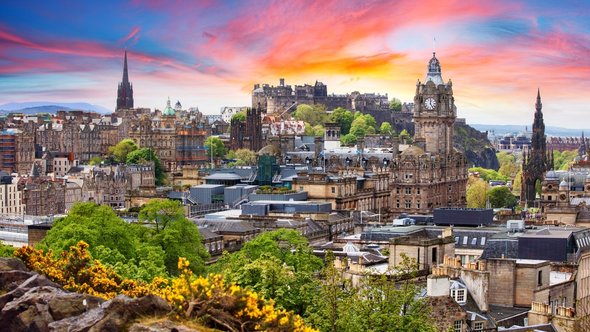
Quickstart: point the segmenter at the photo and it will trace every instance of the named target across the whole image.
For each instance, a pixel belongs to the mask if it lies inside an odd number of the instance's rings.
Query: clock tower
[[[423,83],[418,80],[416,87],[416,93],[414,99],[414,108],[415,138],[422,138],[425,142],[425,151],[436,154],[447,154],[452,151],[453,137],[453,128],[456,117],[456,108],[454,104],[454,100],[452,88],[452,83],[450,80],[445,84],[442,78],[440,63],[434,53],[428,64],[425,82]]]

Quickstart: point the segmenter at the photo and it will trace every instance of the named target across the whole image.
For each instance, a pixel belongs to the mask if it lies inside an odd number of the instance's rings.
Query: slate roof
[[[487,243],[485,247],[481,256],[481,259],[500,258],[518,258],[518,238],[504,238],[502,239],[490,239]]]

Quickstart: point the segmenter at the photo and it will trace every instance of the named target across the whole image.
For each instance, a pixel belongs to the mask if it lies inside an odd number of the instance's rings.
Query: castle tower
[[[536,195],[536,185],[537,181],[543,181],[545,172],[549,170],[550,166],[547,156],[545,129],[543,118],[540,90],[538,92],[535,106],[536,110],[532,128],[531,147],[526,159],[523,163],[522,184],[523,188],[521,196],[521,201],[529,206],[534,206],[534,202]]]
[[[133,94],[133,90],[132,85],[129,81],[128,72],[127,57],[127,53],[125,50],[124,61],[124,66],[123,73],[122,82],[120,82],[118,86],[117,97],[117,103],[116,110],[121,109],[129,109],[134,107]]]
[[[415,134],[415,138],[422,138],[425,142],[425,151],[438,154],[446,154],[452,152],[453,136],[453,128],[456,117],[456,108],[454,104],[454,100],[451,81],[445,84],[442,78],[440,63],[433,52],[433,56],[430,60],[427,68],[428,70],[424,84],[418,80],[416,87],[416,92],[414,100],[415,108],[414,112]]]

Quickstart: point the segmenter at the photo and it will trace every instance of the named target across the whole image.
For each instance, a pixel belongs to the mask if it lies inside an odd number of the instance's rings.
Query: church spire
[[[121,109],[130,109],[134,107],[133,94],[133,90],[132,85],[129,81],[127,56],[127,52],[125,49],[124,58],[124,64],[122,80],[118,85],[116,110]]]
[[[542,106],[540,94],[540,88],[538,88],[538,92],[536,102],[535,107],[538,113],[539,112],[540,112],[542,108]]]
[[[124,58],[124,67],[123,72],[122,83],[125,84],[129,82],[128,75],[127,55],[127,51],[125,49]]]

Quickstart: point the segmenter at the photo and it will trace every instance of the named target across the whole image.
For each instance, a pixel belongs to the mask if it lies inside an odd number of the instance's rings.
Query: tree
[[[355,134],[349,133],[349,134],[342,136],[341,137],[341,145],[346,146],[351,146],[357,143],[357,138]]]
[[[330,116],[330,121],[336,123],[340,125],[341,136],[347,135],[350,131],[351,125],[354,118],[353,113],[349,110],[339,107],[334,110]]]
[[[388,122],[383,122],[380,127],[380,129],[379,131],[381,134],[389,136],[390,135],[394,132],[393,131],[391,124]]]
[[[328,117],[326,110],[326,106],[321,104],[308,105],[306,104],[299,104],[293,114],[293,118],[300,121],[304,121],[308,123],[313,127],[319,124],[323,125],[327,121]]]
[[[435,323],[429,315],[430,309],[426,299],[418,299],[420,288],[411,280],[416,276],[417,266],[416,261],[403,255],[402,262],[391,272],[400,275],[405,276],[405,280],[397,284],[388,279],[387,275],[375,276],[366,275],[361,279],[358,287],[351,287],[349,282],[343,278],[339,271],[329,265],[325,267],[323,275],[324,279],[313,305],[308,312],[308,320],[322,331],[359,331],[367,329],[374,331],[437,331]],[[332,264],[332,255],[327,255],[327,263]]]
[[[211,136],[206,139],[205,144],[204,144],[208,151],[208,155],[210,159],[213,150],[213,155],[215,158],[219,158],[223,157],[226,153],[226,149],[222,141],[219,137]]]
[[[402,105],[402,104],[400,100],[396,98],[392,98],[392,99],[390,102],[389,106],[392,111],[397,112],[401,111]]]
[[[512,189],[513,193],[517,196],[519,196],[521,195],[522,185],[522,169],[519,169],[514,178],[514,183],[513,181]]]
[[[236,165],[241,166],[248,166],[255,165],[256,163],[257,157],[255,152],[251,150],[247,149],[239,149],[235,151],[235,153]]]
[[[314,277],[314,273],[322,268],[322,261],[314,255],[305,237],[295,230],[280,229],[276,231],[266,232],[246,243],[240,251],[232,254],[225,253],[213,267],[214,271],[224,274],[227,280],[241,286],[250,288],[267,296],[274,298],[279,306],[302,314],[313,300],[313,294],[317,282]]]
[[[138,164],[153,163],[155,175],[155,179],[156,185],[161,185],[164,183],[165,177],[163,169],[160,160],[155,153],[151,148],[140,148],[142,149],[135,150],[127,154],[126,164]]]
[[[568,170],[578,153],[577,150],[573,150],[569,151],[562,151],[564,152],[557,151],[553,151],[554,169],[557,170]]]
[[[496,154],[499,162],[500,167],[497,174],[499,174],[508,178],[508,179],[512,179],[518,171],[518,167],[516,163],[516,159],[513,154],[509,154],[505,152],[500,152]]]
[[[235,121],[244,122],[246,121],[246,113],[245,111],[241,111],[237,113],[236,113],[231,117],[230,122],[231,123]]]
[[[93,166],[98,165],[100,165],[103,161],[103,159],[97,156],[90,158],[90,161],[89,159],[88,164]]]
[[[115,145],[108,148],[108,153],[113,156],[116,162],[121,163],[125,163],[127,160],[127,155],[131,152],[137,150],[138,148],[137,144],[131,139],[127,138],[122,140]]]
[[[486,182],[478,178],[471,177],[467,187],[466,197],[467,201],[467,208],[482,208],[486,207],[488,186]],[[472,178],[475,180],[471,181]]]
[[[488,191],[488,195],[490,203],[493,208],[513,208],[517,203],[516,198],[512,193],[508,187],[502,186],[497,186],[492,188]]]
[[[178,258],[183,257],[187,259],[191,262],[191,270],[196,273],[204,273],[204,262],[210,257],[202,243],[202,238],[196,226],[184,216],[184,209],[179,202],[166,199],[156,199],[149,202],[140,210],[139,217],[140,221],[147,222],[155,226],[151,228],[144,227],[140,232],[140,238],[146,242],[153,245],[158,246],[163,249],[164,253],[163,261],[167,270],[170,275],[178,275],[180,271],[177,266]]]
[[[400,141],[404,144],[408,144],[412,142],[412,139],[410,135],[407,131],[408,130],[404,129],[399,133],[399,137]]]
[[[319,124],[313,127],[313,135],[316,137],[323,137],[325,133],[325,129],[323,125]]]
[[[508,181],[509,179],[508,177],[500,174],[496,171],[492,169],[488,169],[480,167],[472,167],[474,168],[469,168],[469,172],[472,173],[478,173],[480,178],[481,178],[485,181],[491,181],[495,180],[500,181]]]

